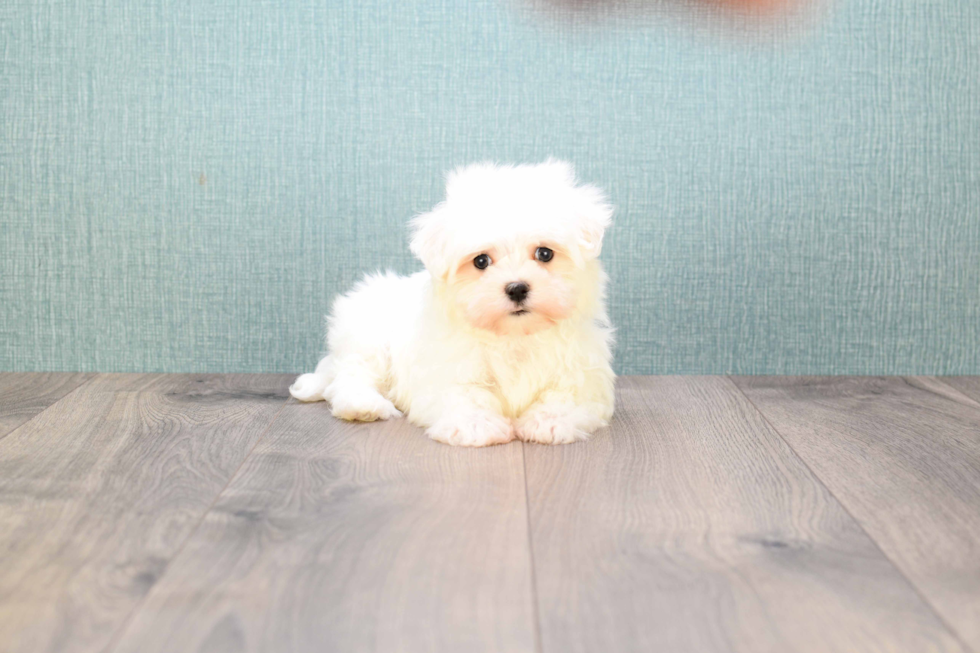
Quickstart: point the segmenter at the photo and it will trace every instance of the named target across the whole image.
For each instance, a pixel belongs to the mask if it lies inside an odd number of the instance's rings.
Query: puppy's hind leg
[[[336,376],[322,394],[330,401],[333,415],[338,418],[353,421],[373,421],[399,417],[403,414],[395,407],[393,403],[379,392],[380,381],[366,362],[357,360],[346,360],[336,366]]]
[[[299,401],[306,402],[324,401],[325,397],[324,392],[333,380],[335,376],[333,362],[330,356],[326,356],[319,362],[313,373],[303,374],[296,379],[289,389],[290,394]]]

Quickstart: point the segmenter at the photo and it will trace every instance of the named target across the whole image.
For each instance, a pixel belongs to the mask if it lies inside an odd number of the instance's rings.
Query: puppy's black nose
[[[505,292],[512,301],[518,304],[520,304],[524,302],[530,290],[529,286],[524,281],[508,283],[505,287]]]

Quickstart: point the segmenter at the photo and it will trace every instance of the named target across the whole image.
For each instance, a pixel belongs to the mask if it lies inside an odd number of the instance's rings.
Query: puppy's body
[[[507,169],[480,165],[465,169],[449,180],[448,201],[416,220],[412,249],[425,262],[427,270],[405,278],[390,274],[370,276],[334,304],[328,328],[328,354],[313,373],[299,377],[290,392],[303,401],[329,400],[335,416],[351,420],[387,419],[404,412],[413,423],[426,428],[431,438],[451,444],[478,446],[507,442],[517,437],[531,442],[558,443],[579,440],[607,422],[613,412],[613,375],[610,365],[611,331],[603,304],[605,276],[596,257],[611,211],[596,188],[576,186],[569,166],[553,162]],[[491,262],[481,270],[472,261],[481,254]],[[552,257],[541,261],[544,246]]]

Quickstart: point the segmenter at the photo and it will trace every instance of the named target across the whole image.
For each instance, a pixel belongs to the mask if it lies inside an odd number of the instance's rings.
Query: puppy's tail
[[[288,389],[291,395],[298,400],[304,402],[313,402],[325,400],[324,392],[333,380],[335,375],[334,368],[331,358],[327,356],[320,361],[313,373],[301,374]]]

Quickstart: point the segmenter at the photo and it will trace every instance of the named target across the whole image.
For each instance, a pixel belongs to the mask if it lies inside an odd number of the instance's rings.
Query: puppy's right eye
[[[480,254],[474,258],[473,263],[476,268],[482,270],[487,268],[491,263],[490,257],[486,254]]]

